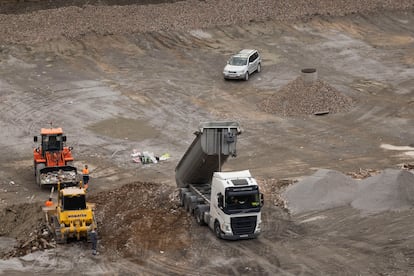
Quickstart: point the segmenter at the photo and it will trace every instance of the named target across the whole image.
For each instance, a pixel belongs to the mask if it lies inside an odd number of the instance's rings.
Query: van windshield
[[[229,61],[229,63],[230,65],[239,66],[247,65],[247,58],[241,57],[232,57]]]

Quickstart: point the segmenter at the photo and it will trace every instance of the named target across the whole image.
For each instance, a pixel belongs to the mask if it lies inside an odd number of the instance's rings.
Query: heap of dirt
[[[0,252],[0,258],[7,258],[26,255],[27,254],[39,250],[53,248],[57,245],[51,238],[47,230],[44,218],[44,215],[41,209],[41,203],[37,202],[38,203],[28,203],[17,205],[13,205],[0,210],[0,237],[3,236],[16,239],[17,243],[13,248],[5,249]]]
[[[346,96],[323,80],[316,80],[311,83],[306,82],[302,76],[301,76],[286,85],[259,104],[259,108],[265,112],[285,116],[311,115],[321,113],[336,113],[348,111],[352,106],[353,102],[351,98]]]
[[[160,184],[139,182],[125,185],[117,189],[103,192],[88,197],[88,202],[96,202],[96,215],[100,240],[103,250],[123,257],[136,256],[141,256],[151,251],[161,251],[178,250],[188,247],[190,242],[189,236],[191,225],[190,218],[184,210],[179,207],[175,191],[172,187]],[[17,243],[14,247],[0,250],[0,258],[6,258],[25,255],[32,252],[56,247],[56,243],[48,232],[40,202],[28,204],[12,205],[0,211],[0,236],[17,239]]]
[[[160,184],[136,182],[136,183],[128,184],[114,190],[101,192],[89,198],[89,201],[96,203],[96,216],[98,223],[99,235],[103,249],[109,253],[124,257],[135,256],[141,256],[149,251],[164,251],[179,250],[189,246],[189,234],[191,225],[190,218],[184,210],[178,206],[178,201],[174,189],[169,186]]]
[[[303,178],[295,184],[290,186],[282,193],[282,197],[286,200],[288,209],[293,213],[302,213],[310,211],[323,210],[329,209],[341,206],[350,205],[366,214],[376,213],[390,210],[393,211],[406,209],[412,207],[414,202],[414,174],[408,171],[404,170],[387,169],[379,174],[359,180],[354,179],[339,172],[331,170],[322,169],[317,171],[314,175]]]

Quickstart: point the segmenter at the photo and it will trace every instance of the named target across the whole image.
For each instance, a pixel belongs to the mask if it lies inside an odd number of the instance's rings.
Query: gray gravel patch
[[[314,174],[303,179],[288,187],[282,196],[287,202],[288,209],[295,214],[309,211],[324,210],[346,205],[350,203],[355,196],[358,189],[357,183],[352,178],[337,171],[325,169],[320,169]]]
[[[363,210],[366,213],[375,213],[390,210],[401,210],[406,209],[412,206],[414,202],[414,175],[407,171],[402,171],[391,169],[386,169],[385,171],[378,175],[364,179],[360,184],[356,199],[352,201],[351,206],[357,209]]]
[[[387,169],[377,175],[360,180],[353,179],[339,172],[325,169],[321,169],[314,174],[305,178],[290,186],[283,192],[282,196],[286,201],[288,209],[294,214],[331,209],[337,207],[349,205],[365,214],[371,214],[388,211],[398,211],[412,208],[414,201],[414,174],[408,171],[404,170]]]

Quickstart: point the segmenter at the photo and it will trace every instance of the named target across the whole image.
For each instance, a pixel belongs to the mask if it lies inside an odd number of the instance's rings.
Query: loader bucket
[[[76,167],[70,166],[58,166],[54,167],[47,167],[40,170],[40,184],[43,185],[56,185],[59,181],[60,179],[60,183],[64,186],[62,187],[70,186],[74,186],[78,184],[77,177],[77,171]]]

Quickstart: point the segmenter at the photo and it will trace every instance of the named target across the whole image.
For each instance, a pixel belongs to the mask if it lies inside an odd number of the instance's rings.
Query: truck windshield
[[[249,208],[255,208],[260,207],[260,197],[258,191],[256,191],[258,190],[247,193],[228,193],[226,197],[226,209],[230,211],[235,210],[237,210]]]

